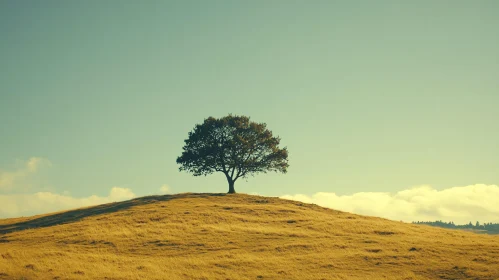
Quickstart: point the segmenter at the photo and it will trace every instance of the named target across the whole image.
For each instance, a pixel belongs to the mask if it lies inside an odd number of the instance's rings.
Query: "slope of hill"
[[[478,235],[461,231],[443,229],[351,214],[293,201],[249,195],[189,194],[153,196],[70,211],[32,217],[0,220],[0,279],[499,279],[499,236]]]

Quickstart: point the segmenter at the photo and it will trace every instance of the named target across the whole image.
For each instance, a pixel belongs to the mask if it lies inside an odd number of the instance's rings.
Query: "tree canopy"
[[[229,187],[228,193],[235,193],[234,184],[239,178],[244,178],[259,173],[265,173],[269,171],[286,173],[288,166],[288,152],[286,147],[279,149],[280,138],[273,136],[271,131],[266,128],[266,124],[252,122],[249,117],[229,115],[221,118],[208,117],[202,124],[195,125],[194,129],[189,133],[184,145],[182,155],[177,158],[176,162],[181,165],[179,170],[190,172],[195,176],[207,175],[216,172],[222,172],[226,176]]]

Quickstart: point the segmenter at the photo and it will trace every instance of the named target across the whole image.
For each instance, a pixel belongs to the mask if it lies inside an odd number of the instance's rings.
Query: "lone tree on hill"
[[[197,124],[193,131],[189,132],[188,137],[185,141],[182,154],[176,161],[181,166],[178,170],[190,172],[195,176],[207,175],[216,172],[221,172],[226,176],[229,186],[229,193],[235,193],[234,184],[238,178],[247,178],[247,176],[270,171],[286,173],[288,165],[288,152],[285,146],[282,150],[278,146],[280,142],[280,137],[273,137],[272,132],[266,128],[266,124],[251,122],[249,117],[229,115],[221,118],[208,117],[202,124]]]

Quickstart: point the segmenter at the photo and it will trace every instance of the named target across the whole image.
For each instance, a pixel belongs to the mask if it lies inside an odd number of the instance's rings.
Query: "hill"
[[[0,220],[0,279],[408,279],[499,279],[499,236],[479,235],[467,232],[399,222],[341,212],[309,204],[275,198],[237,194],[187,194],[153,196],[81,209],[32,217]]]

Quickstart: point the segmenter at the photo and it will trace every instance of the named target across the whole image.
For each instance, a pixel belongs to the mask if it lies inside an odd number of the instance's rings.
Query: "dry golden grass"
[[[181,194],[166,196],[154,196],[71,211],[25,218],[0,220],[0,279],[499,279],[499,236],[479,235],[462,231],[443,229],[392,221],[374,217],[366,217],[282,199],[247,195]]]

